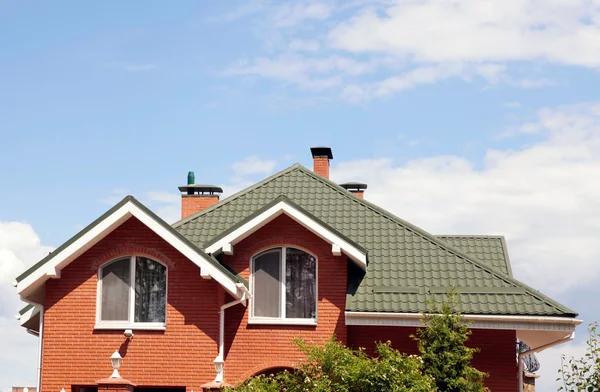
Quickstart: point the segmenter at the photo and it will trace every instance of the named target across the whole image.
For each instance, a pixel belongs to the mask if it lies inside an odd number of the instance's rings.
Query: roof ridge
[[[355,196],[334,182],[328,179],[314,173],[302,165],[298,164],[298,168],[304,173],[328,185],[346,197],[360,203],[386,218],[420,235],[446,250],[494,275],[508,283],[525,288],[528,294],[532,295],[538,299],[546,302],[557,310],[569,313],[576,314],[576,312],[552,299],[522,282],[516,279],[502,273],[478,261],[462,251],[447,244],[432,234],[406,221],[392,213],[364,199]]]
[[[189,222],[214,210],[226,205],[232,201],[250,192],[263,186],[281,176],[288,173],[301,166],[298,162],[262,180],[239,191],[233,194],[213,205],[203,210],[191,215],[172,224],[172,228],[177,228]]]

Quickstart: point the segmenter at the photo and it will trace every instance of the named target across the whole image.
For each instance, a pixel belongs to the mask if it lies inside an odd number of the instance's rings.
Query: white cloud
[[[286,27],[295,26],[307,20],[320,20],[327,19],[331,14],[332,8],[329,4],[316,2],[299,2],[297,3],[292,3],[284,4],[278,7],[277,8],[274,17],[275,25],[278,27]]]
[[[53,248],[41,245],[39,237],[29,224],[21,222],[0,222],[0,334],[1,338],[0,361],[0,366],[3,370],[0,374],[0,390],[11,390],[12,385],[34,386],[36,382],[37,354],[38,339],[28,334],[14,317],[25,304],[21,302],[15,289],[12,285],[13,280],[28,267],[48,254]]]
[[[269,55],[251,56],[229,67],[228,76],[252,75],[307,91],[318,92],[329,91],[334,95],[357,103],[390,96],[424,84],[432,84],[451,78],[460,78],[467,83],[481,79],[490,84],[529,89],[552,86],[561,83],[543,75],[545,64],[600,68],[600,8],[595,0],[509,0],[503,1],[483,0],[409,0],[337,2],[333,1],[304,3],[298,2],[263,8],[265,13],[261,31]],[[368,73],[370,78],[361,77]]]
[[[508,0],[500,2],[489,0],[484,1],[476,0],[424,0],[420,1],[397,1],[392,5],[381,10],[370,8],[364,10],[349,20],[342,22],[330,32],[329,37],[333,47],[353,52],[390,53],[409,56],[416,61],[440,63],[447,62],[474,62],[540,60],[592,67],[600,67],[600,9],[597,2],[586,0]]]
[[[242,75],[257,76],[295,85],[303,90],[320,91],[326,90],[340,85],[342,75],[356,76],[372,72],[376,67],[376,63],[367,63],[340,56],[310,57],[301,56],[297,54],[286,54],[274,58],[260,57],[250,61],[246,60],[237,63],[226,70],[225,75]]]
[[[600,276],[600,242],[600,184],[593,180],[600,171],[600,104],[586,104],[565,108],[541,110],[531,128],[535,128],[543,140],[516,150],[489,149],[485,155],[483,167],[479,167],[473,162],[458,156],[439,156],[412,160],[400,165],[386,158],[344,162],[332,167],[332,176],[337,181],[365,181],[370,185],[365,197],[433,233],[461,233],[504,234],[507,238],[516,277],[545,292],[559,293],[596,284]],[[565,274],[566,264],[572,267]]]
[[[318,51],[321,47],[320,43],[315,40],[310,40],[294,39],[289,43],[289,47],[290,51],[295,52],[313,52]]]
[[[237,176],[243,176],[256,174],[267,175],[272,173],[276,165],[276,161],[272,160],[264,160],[259,158],[255,156],[248,156],[244,160],[235,162],[232,164],[232,168]]]

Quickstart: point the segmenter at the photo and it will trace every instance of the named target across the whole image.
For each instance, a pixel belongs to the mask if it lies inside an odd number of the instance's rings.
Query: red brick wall
[[[205,209],[219,202],[219,195],[182,195],[182,209],[181,218],[183,219],[187,217]]]
[[[328,157],[324,156],[326,157],[314,157],[314,172],[317,174],[329,179],[329,175],[330,163]]]
[[[474,356],[473,364],[477,369],[489,373],[490,377],[486,380],[485,384],[493,392],[513,392],[518,391],[518,370],[516,360],[516,332],[509,330],[498,330],[474,329],[473,333],[467,343],[470,347],[478,347],[481,351]],[[348,345],[355,348],[362,347],[370,353],[374,352],[375,341],[391,341],[393,347],[407,354],[418,354],[417,344],[409,337],[416,332],[416,328],[404,327],[382,327],[348,326]]]
[[[220,286],[213,280],[201,279],[199,268],[146,227],[134,217],[126,222],[64,269],[60,280],[49,280],[46,285],[45,322],[44,329],[42,391],[59,391],[64,387],[68,392],[71,385],[94,385],[96,381],[111,375],[112,369],[109,357],[118,348],[124,358],[120,370],[121,376],[139,385],[182,386],[199,391],[202,384],[215,378],[213,359],[217,356],[219,303],[216,299]],[[116,256],[130,254],[140,252],[164,262],[168,265],[167,325],[166,331],[148,331],[134,330],[135,335],[129,343],[123,336],[123,330],[95,330],[97,275],[98,266]]]
[[[301,357],[292,342],[295,337],[302,337],[308,341],[321,342],[335,334],[340,341],[347,342],[344,313],[346,297],[346,276],[347,260],[345,256],[333,256],[330,245],[285,215],[282,215],[234,246],[234,256],[224,256],[223,262],[230,266],[245,278],[249,280],[250,260],[252,256],[263,250],[283,245],[300,247],[318,257],[318,326],[310,326],[247,325],[249,309],[239,306],[226,310],[226,346],[227,352],[225,376],[228,381],[235,382],[268,368],[281,367],[289,367]]]

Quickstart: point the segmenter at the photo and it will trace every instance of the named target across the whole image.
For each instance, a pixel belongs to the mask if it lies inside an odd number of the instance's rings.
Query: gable
[[[173,227],[199,247],[204,245],[237,223],[247,218],[280,195],[284,195],[294,203],[343,235],[366,249],[368,253],[368,264],[367,271],[354,293],[348,295],[346,307],[348,311],[405,312],[414,313],[427,311],[427,299],[432,295],[440,297],[454,286],[461,292],[462,311],[473,314],[538,315],[549,316],[574,316],[575,312],[518,281],[452,246],[445,241],[434,236],[367,201],[356,197],[339,186],[299,165],[295,165],[244,190],[201,212],[176,223]]]
[[[284,196],[280,196],[248,217],[235,224],[227,230],[205,244],[205,252],[213,254],[222,252],[228,254],[232,254],[235,245],[280,216],[285,215],[304,228],[331,245],[331,252],[336,256],[341,256],[342,252],[364,270],[367,264],[366,251],[349,239],[343,236],[337,231],[316,218],[311,214],[296,205]]]
[[[206,277],[212,277],[218,282],[232,295],[238,296],[238,285],[242,282],[213,259],[202,251],[131,196],[128,196],[46,257],[16,278],[17,289],[22,299],[32,302],[39,301],[40,293],[44,283],[49,279],[60,279],[62,269],[68,265],[116,229],[133,217],[138,220],[144,225],[194,263],[200,267],[201,274]]]

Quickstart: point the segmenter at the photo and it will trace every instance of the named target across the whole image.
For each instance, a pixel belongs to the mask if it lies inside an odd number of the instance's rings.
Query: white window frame
[[[249,313],[248,324],[268,324],[291,325],[317,325],[318,317],[318,307],[319,303],[318,298],[318,257],[313,253],[304,248],[294,245],[287,246],[278,246],[264,249],[253,255],[250,259],[250,286],[251,298],[249,308]],[[286,253],[288,248],[298,249],[306,253],[315,258],[315,318],[286,318],[286,295],[287,295],[285,278],[286,274]],[[281,250],[280,263],[280,283],[281,287],[280,302],[280,317],[260,317],[254,316],[254,261],[256,257],[262,254],[274,250]]]
[[[96,324],[94,329],[126,329],[149,330],[165,330],[167,322],[168,292],[168,266],[158,260],[139,254],[134,254],[130,256],[121,256],[111,260],[99,266],[97,276],[98,281],[97,286],[96,315]],[[142,257],[147,258],[164,266],[166,275],[165,294],[165,322],[135,322],[135,279],[136,257]],[[101,321],[102,299],[102,272],[103,268],[115,262],[122,260],[128,258],[130,261],[130,279],[129,302],[129,320],[119,321]]]

